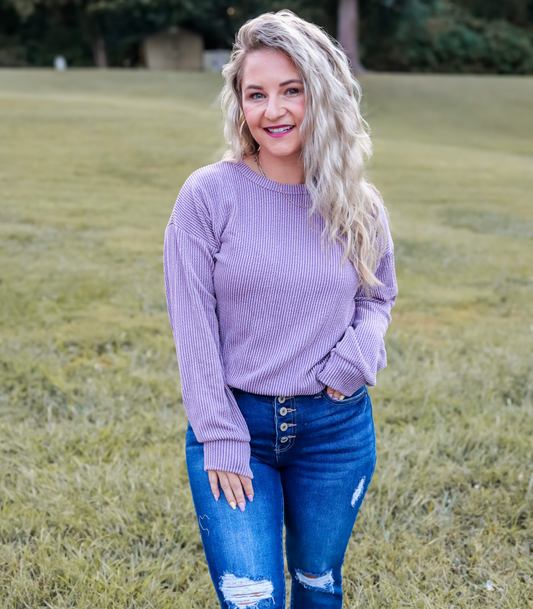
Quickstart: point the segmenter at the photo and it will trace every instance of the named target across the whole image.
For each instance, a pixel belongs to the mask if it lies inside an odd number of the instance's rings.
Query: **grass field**
[[[0,401],[1,418],[0,607],[5,608],[215,608],[217,604],[205,563],[183,459],[186,419],[180,397],[178,369],[166,309],[162,269],[163,232],[181,183],[195,168],[219,160],[223,147],[220,115],[214,102],[222,80],[216,75],[114,71],[1,71],[0,76]],[[533,157],[533,78],[406,75],[367,75],[363,80],[365,113],[376,144],[369,175],[383,193],[390,213],[400,292],[387,336],[389,363],[372,392],[378,445],[378,466],[349,544],[344,571],[346,608],[527,608],[533,599]]]

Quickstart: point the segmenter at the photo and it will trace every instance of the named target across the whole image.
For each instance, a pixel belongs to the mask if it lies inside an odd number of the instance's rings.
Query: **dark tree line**
[[[533,0],[284,0],[99,0],[0,0],[0,65],[50,65],[55,55],[64,54],[69,65],[142,66],[141,42],[146,36],[169,26],[182,26],[199,32],[204,38],[206,48],[230,48],[236,30],[248,19],[264,12],[289,8],[301,16],[323,27],[343,45],[357,73],[364,70],[519,73],[533,73]]]

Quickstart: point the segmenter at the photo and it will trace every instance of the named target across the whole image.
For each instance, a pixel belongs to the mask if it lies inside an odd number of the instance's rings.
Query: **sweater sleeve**
[[[253,478],[250,466],[250,437],[247,425],[232,392],[226,384],[223,364],[220,351],[220,338],[213,275],[218,247],[208,208],[200,191],[189,177],[181,190],[165,233],[164,254],[164,269],[167,305],[176,347],[184,406],[192,428],[198,441],[204,445],[204,468],[231,472]]]
[[[391,320],[390,313],[398,293],[394,261],[394,247],[386,219],[384,218],[387,236],[387,246],[376,270],[376,276],[384,285],[374,288],[371,296],[365,296],[362,286],[357,290],[355,296],[355,310],[351,323],[341,339],[331,351],[326,364],[317,376],[318,380],[347,396],[351,396],[364,384],[372,386],[376,384],[376,376],[378,371],[386,367],[387,361],[384,338],[388,326]]]

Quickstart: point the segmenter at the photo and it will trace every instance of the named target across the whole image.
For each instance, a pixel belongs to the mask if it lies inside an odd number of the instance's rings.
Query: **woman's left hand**
[[[339,392],[328,386],[326,389],[327,392],[330,397],[341,400],[345,398],[345,396]]]

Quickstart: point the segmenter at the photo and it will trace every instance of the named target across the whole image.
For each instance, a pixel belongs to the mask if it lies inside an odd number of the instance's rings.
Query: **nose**
[[[286,113],[286,109],[284,108],[282,102],[274,95],[269,97],[268,102],[267,108],[265,112],[265,118],[270,121],[274,121],[282,116]]]

